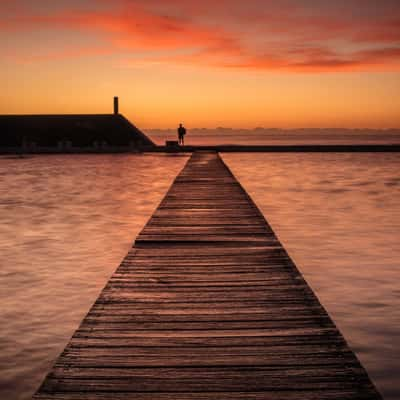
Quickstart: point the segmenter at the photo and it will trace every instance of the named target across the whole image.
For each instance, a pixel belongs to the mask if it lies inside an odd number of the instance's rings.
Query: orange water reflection
[[[46,374],[110,276],[186,161],[187,156],[139,155],[41,156],[22,159],[0,158],[0,260],[0,331],[0,399],[28,399]],[[400,191],[400,156],[395,154],[227,154],[223,157],[260,207],[295,261],[362,361],[386,399],[399,399],[400,391],[397,376],[399,369],[400,292],[398,286],[399,271]]]
[[[223,158],[260,208],[310,284],[339,327],[352,348],[358,355],[386,400],[400,398],[398,375],[400,368],[400,304],[399,273],[400,247],[400,154],[334,154],[268,154],[259,154],[225,154]]]
[[[0,398],[9,400],[18,399],[29,399],[42,380],[111,275],[127,252],[134,239],[164,195],[172,180],[185,163],[187,156],[137,155],[73,155],[67,156],[40,156],[21,159],[0,158],[0,252],[1,256],[0,283]]]

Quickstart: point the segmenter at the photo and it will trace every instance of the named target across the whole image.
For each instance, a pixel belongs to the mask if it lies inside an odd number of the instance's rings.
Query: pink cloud
[[[377,13],[372,7],[375,3],[370,0],[363,0],[364,8],[360,9],[360,2],[356,0],[340,1],[341,7],[334,8],[329,2],[321,1],[318,7],[306,7],[303,1],[285,0],[278,2],[267,0],[249,0],[245,2],[234,0],[209,1],[172,0],[167,2],[159,0],[138,1],[134,0],[115,0],[112,5],[104,0],[95,0],[91,9],[69,8],[47,12],[22,14],[17,12],[12,12],[0,22],[0,30],[33,30],[39,28],[70,30],[76,32],[96,34],[103,43],[104,51],[122,54],[140,52],[144,62],[169,62],[227,68],[243,68],[263,70],[281,70],[299,72],[315,71],[398,70],[400,63],[400,11],[392,7],[392,1],[383,2]],[[170,52],[170,57],[151,55],[155,51]],[[65,51],[66,57],[74,57],[74,51]],[[76,54],[86,53],[77,49]]]

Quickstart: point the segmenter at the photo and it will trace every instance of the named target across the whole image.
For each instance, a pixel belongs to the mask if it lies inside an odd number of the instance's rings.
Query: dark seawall
[[[229,145],[207,146],[193,146],[171,147],[164,146],[142,145],[113,146],[106,144],[107,145],[80,147],[71,146],[65,147],[44,146],[24,147],[0,147],[0,154],[87,154],[110,153],[125,153],[138,152],[161,153],[192,153],[196,151],[235,152],[264,152],[268,153],[287,152],[307,152],[311,153],[326,152],[357,152],[361,153],[376,152],[400,152],[400,145],[301,145],[280,145],[268,146],[264,145],[256,146]]]
[[[319,145],[313,145],[225,145],[203,146],[184,146],[178,147],[158,146],[151,151],[166,152],[186,152],[191,153],[195,151],[206,151],[229,152],[400,152],[400,144],[361,144],[325,145],[323,144]]]

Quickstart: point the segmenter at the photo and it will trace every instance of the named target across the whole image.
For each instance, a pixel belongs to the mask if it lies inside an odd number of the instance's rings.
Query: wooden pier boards
[[[34,398],[38,400],[128,400],[229,400],[328,400],[377,399],[381,398],[353,353],[293,263],[258,209],[216,153],[200,152],[194,153],[137,239],[134,246],[111,278]]]

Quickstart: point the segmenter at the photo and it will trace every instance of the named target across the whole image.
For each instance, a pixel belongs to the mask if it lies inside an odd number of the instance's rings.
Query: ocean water
[[[0,158],[0,383],[0,400],[29,399],[46,375],[55,359],[63,349],[111,275],[128,251],[135,238],[161,200],[173,179],[186,162],[188,156],[142,155],[69,155],[65,156],[38,156],[20,159]]]
[[[228,128],[204,129],[191,129],[189,126],[185,138],[185,144],[190,145],[216,145],[227,144],[250,145],[291,145],[324,144],[330,145],[345,144],[400,144],[400,129],[382,130],[360,129],[306,129],[288,130],[259,128],[251,129],[235,130]],[[162,145],[167,140],[177,140],[177,134],[176,129],[165,129],[159,130],[153,129],[146,132],[156,144]]]
[[[341,154],[337,153],[258,154],[232,153],[222,157],[255,201],[289,253],[367,370],[370,376],[386,400],[400,400],[400,195],[400,153]]]
[[[37,388],[107,281],[162,198],[173,179],[187,161],[187,156],[150,155],[96,155],[38,156],[23,158],[1,157],[0,163],[0,399],[28,399]],[[400,399],[400,385],[397,378],[400,367],[400,289],[399,285],[400,227],[400,154],[382,154],[223,154],[225,161],[254,199],[322,302],[333,318],[387,400]]]

